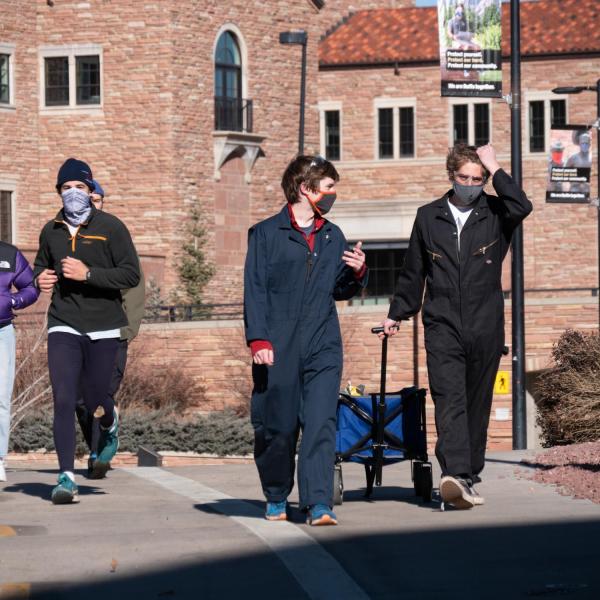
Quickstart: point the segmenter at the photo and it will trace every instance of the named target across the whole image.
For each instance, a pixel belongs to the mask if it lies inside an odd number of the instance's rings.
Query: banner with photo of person
[[[590,180],[592,160],[592,143],[591,129],[579,126],[564,126],[551,128],[549,157],[548,155],[546,201],[553,203],[588,203],[590,196]]]
[[[438,0],[438,19],[441,77],[441,96],[476,97],[502,97],[501,46],[501,0]]]

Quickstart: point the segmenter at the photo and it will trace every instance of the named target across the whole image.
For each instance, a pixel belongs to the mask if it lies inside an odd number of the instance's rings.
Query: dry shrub
[[[11,416],[11,432],[17,427],[21,420],[32,414],[37,413],[44,407],[49,410],[52,405],[52,393],[49,378],[47,363],[47,319],[46,314],[34,314],[28,315],[28,321],[16,320],[16,338],[17,342],[16,361],[16,373],[13,394]]]
[[[235,331],[234,336],[221,336],[220,341],[221,345],[225,350],[227,359],[223,362],[227,377],[223,391],[224,395],[235,400],[228,403],[228,409],[240,417],[247,417],[250,412],[250,400],[253,388],[252,371],[252,358],[246,343],[244,326],[240,325]]]
[[[199,383],[183,369],[172,364],[156,365],[151,365],[144,361],[142,351],[129,351],[125,373],[119,390],[115,399],[121,410],[133,412],[155,411],[165,415],[182,415],[201,402],[203,395],[203,390]]]
[[[539,411],[538,420],[546,446],[593,441],[600,439],[600,336],[596,333],[585,333],[573,330],[566,330],[554,345],[552,353],[555,366],[539,376],[536,388],[537,403]]]

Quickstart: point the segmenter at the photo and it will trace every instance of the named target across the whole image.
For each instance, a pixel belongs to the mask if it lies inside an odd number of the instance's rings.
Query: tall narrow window
[[[12,234],[12,192],[3,190],[0,193],[0,240],[9,243],[13,243]]]
[[[544,100],[532,101],[529,104],[529,146],[530,152],[543,152],[545,149],[545,135]]]
[[[379,158],[394,158],[394,143],[393,110],[392,108],[382,108],[378,110],[379,149]]]
[[[559,99],[550,101],[551,119],[551,126],[563,126],[567,124],[566,117],[566,101],[563,99]]]
[[[98,54],[89,56],[76,56],[76,90],[77,104],[100,104],[100,62]]]
[[[225,31],[220,36],[217,44],[215,60],[215,129],[220,130],[242,131],[244,127],[244,104],[242,98],[242,69],[240,48],[235,35],[229,31]]]
[[[0,103],[10,103],[10,75],[9,71],[10,65],[10,55],[6,54],[0,54]]]
[[[400,130],[399,141],[400,145],[399,150],[400,157],[413,157],[415,153],[414,128],[414,111],[413,107],[399,107],[399,122]]]
[[[45,102],[46,106],[69,106],[69,61],[68,57],[47,57],[45,60]]]
[[[468,115],[468,105],[464,104],[453,105],[453,143],[463,143],[468,144],[469,138]]]
[[[369,268],[369,280],[364,295],[365,298],[378,298],[387,300],[392,297],[397,279],[404,261],[406,250],[405,244],[394,242],[386,242],[378,243],[367,243],[364,249]]]
[[[489,143],[490,138],[489,105],[487,104],[474,104],[474,138],[475,146],[481,146]]]
[[[340,160],[341,153],[340,140],[340,111],[336,110],[325,111],[325,155],[328,160]]]

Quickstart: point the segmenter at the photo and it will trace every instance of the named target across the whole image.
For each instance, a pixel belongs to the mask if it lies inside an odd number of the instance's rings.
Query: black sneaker
[[[439,490],[443,502],[449,504],[458,509],[471,509],[476,503],[468,482],[464,479],[460,477],[448,476],[444,476],[441,480]]]
[[[472,484],[469,487],[472,497],[473,497],[474,503],[476,506],[485,504],[485,500],[474,487]]]

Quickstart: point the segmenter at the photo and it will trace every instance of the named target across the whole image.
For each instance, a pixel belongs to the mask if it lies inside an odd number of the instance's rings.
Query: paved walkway
[[[311,528],[303,524],[303,516],[293,504],[290,523],[268,523],[262,519],[261,494],[253,465],[223,465],[154,469],[117,469],[99,483],[80,478],[80,505],[52,506],[48,500],[57,472],[23,467],[9,470],[9,484],[0,484],[0,598],[88,599],[153,598],[196,599],[321,599],[325,600],[462,598],[479,599],[553,598],[600,599],[600,506],[559,495],[554,489],[514,476],[523,453],[490,454],[483,483],[478,486],[488,503],[469,511],[439,510],[439,503],[423,505],[414,498],[407,462],[384,468],[383,487],[375,490],[373,502],[363,499],[364,473],[360,465],[344,465],[345,503],[335,509],[341,522],[339,527]]]

